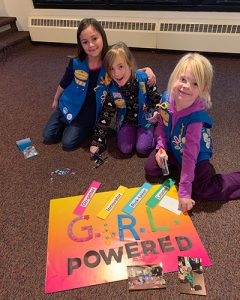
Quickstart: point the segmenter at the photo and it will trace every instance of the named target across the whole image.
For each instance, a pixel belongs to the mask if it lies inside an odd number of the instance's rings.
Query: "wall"
[[[100,16],[127,17],[142,17],[144,18],[149,17],[149,19],[154,18],[170,18],[174,17],[183,19],[188,18],[218,19],[233,19],[240,20],[240,13],[233,13],[211,12],[184,12],[152,11],[112,11],[90,10],[68,10],[60,9],[56,10],[50,9],[34,9],[33,5],[31,0],[2,0],[2,4],[0,4],[0,14],[3,16],[13,16],[17,17],[18,23],[17,23],[19,30],[28,30],[28,17],[33,15],[54,16],[65,16],[96,17]]]
[[[0,16],[5,16],[6,15],[5,6],[3,2],[3,0],[0,0]]]

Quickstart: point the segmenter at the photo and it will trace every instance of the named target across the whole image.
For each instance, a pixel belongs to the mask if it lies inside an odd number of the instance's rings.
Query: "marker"
[[[167,161],[165,158],[165,156],[163,150],[164,149],[160,149],[160,156],[162,164],[162,172],[164,176],[165,176],[169,175],[169,171]]]

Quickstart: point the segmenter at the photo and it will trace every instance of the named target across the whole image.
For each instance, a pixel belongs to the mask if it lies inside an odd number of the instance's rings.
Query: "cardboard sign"
[[[136,265],[157,264],[161,261],[163,265],[163,272],[178,271],[178,256],[200,257],[204,266],[210,265],[211,261],[187,213],[178,215],[158,205],[152,209],[146,206],[147,200],[159,189],[160,185],[153,185],[145,198],[138,203],[131,215],[122,212],[123,208],[140,188],[127,189],[105,221],[97,216],[117,191],[96,193],[89,203],[83,215],[76,216],[74,212],[82,196],[77,196],[51,200],[50,205],[46,280],[45,292],[49,293],[98,284],[127,279],[127,266]],[[167,194],[171,197],[177,198],[177,192],[174,185]]]

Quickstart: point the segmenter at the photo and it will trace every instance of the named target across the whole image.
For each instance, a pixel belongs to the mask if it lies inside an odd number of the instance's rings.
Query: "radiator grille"
[[[221,33],[240,34],[240,25],[230,24],[217,24],[195,23],[160,23],[159,30],[160,28],[160,32],[184,32],[217,33]],[[104,29],[108,29],[127,30],[132,31],[136,30],[145,31],[156,31],[156,22],[138,22],[116,21],[111,21],[99,20]],[[73,28],[77,28],[81,20],[67,19],[33,18],[31,20],[31,25],[34,26],[57,27]]]
[[[135,31],[133,30],[151,31],[155,31],[156,27],[156,23],[148,22],[137,22],[115,21],[109,21],[99,20],[104,29],[111,29],[126,30]],[[31,21],[31,25],[34,26],[55,27],[66,27],[77,28],[81,20],[59,19],[50,19],[32,18]]]
[[[100,22],[104,29],[111,29],[130,30],[138,30],[151,31],[155,31],[156,27],[156,23],[140,22],[128,22],[104,21],[100,21]]]
[[[185,23],[160,23],[160,31],[163,32],[182,32],[211,33],[220,33],[239,34],[240,32],[240,25],[235,25],[215,24],[209,24],[203,23],[197,24],[191,23],[193,24]]]

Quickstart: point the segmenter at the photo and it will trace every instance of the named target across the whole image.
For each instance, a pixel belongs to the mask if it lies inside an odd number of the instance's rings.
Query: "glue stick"
[[[164,176],[165,176],[169,175],[169,171],[167,161],[165,158],[164,154],[162,149],[160,149],[160,156],[162,164],[162,172]]]

